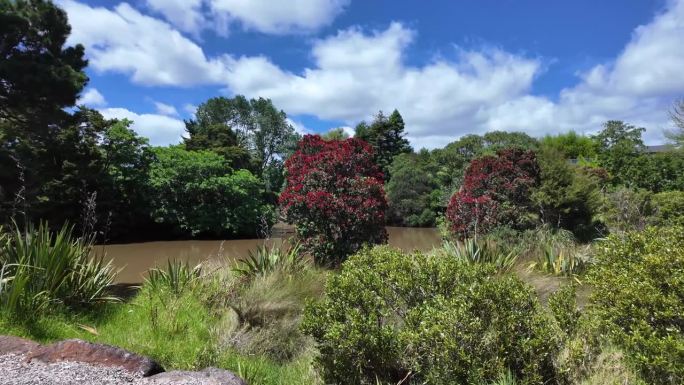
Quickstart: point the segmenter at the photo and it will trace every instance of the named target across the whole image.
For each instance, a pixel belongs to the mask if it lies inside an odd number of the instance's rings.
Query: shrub
[[[319,136],[307,135],[299,142],[297,151],[286,161],[287,185],[280,197],[280,203],[288,222],[295,224],[297,233],[302,242],[302,246],[313,255],[317,262],[337,264],[366,244],[383,243],[387,238],[384,215],[387,205],[383,188],[382,175],[373,161],[373,152],[369,145],[358,139],[351,139],[326,141]]]
[[[453,234],[460,237],[471,237],[479,233],[485,233],[494,226],[504,225],[519,229],[528,228],[532,222],[531,197],[532,188],[539,184],[540,170],[534,152],[515,148],[511,148],[498,151],[496,156],[486,156],[473,160],[466,170],[462,187],[450,200],[447,210],[447,217],[451,225]]]
[[[435,384],[478,383],[493,381],[508,370],[523,384],[542,383],[555,377],[551,358],[557,347],[557,339],[532,289],[514,276],[496,276],[492,265],[468,264],[456,258],[436,257],[418,253],[406,255],[385,245],[371,249],[364,249],[343,264],[341,272],[328,280],[324,300],[306,307],[303,329],[317,341],[320,354],[318,360],[325,383],[363,384],[406,381]]]
[[[684,229],[680,227],[668,228],[648,228],[642,232],[630,232],[623,236],[612,235],[597,246],[596,265],[588,277],[595,288],[591,298],[593,307],[608,330],[610,338],[628,354],[627,358],[648,382],[658,384],[680,384],[684,382],[684,285]]]
[[[564,286],[550,296],[548,300],[548,306],[562,331],[569,337],[573,337],[575,334],[581,313],[577,305],[576,296],[576,288],[574,284]]]
[[[601,218],[611,232],[620,232],[636,230],[643,230],[648,224],[654,213],[654,208],[651,200],[652,195],[648,190],[632,189],[625,187],[620,187],[610,192],[606,196],[603,203]]]
[[[657,225],[665,226],[670,225],[675,225],[684,226],[684,191],[670,191],[668,192],[664,192],[653,195],[652,200],[656,211],[654,223]]]
[[[102,302],[114,301],[117,299],[108,293],[108,288],[113,282],[116,273],[111,263],[93,255],[92,250],[93,239],[73,236],[73,227],[65,226],[56,233],[51,232],[47,224],[41,223],[37,228],[29,225],[22,231],[17,225],[12,232],[4,236],[5,240],[0,243],[0,306],[17,315],[30,316],[35,315],[49,308],[50,304],[61,304],[71,307],[87,306]]]

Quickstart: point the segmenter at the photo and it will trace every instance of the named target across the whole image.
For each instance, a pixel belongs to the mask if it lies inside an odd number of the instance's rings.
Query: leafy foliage
[[[530,227],[531,202],[530,197],[532,189],[539,183],[539,169],[534,152],[513,148],[499,151],[496,156],[486,156],[473,160],[467,168],[462,188],[452,198],[447,209],[447,218],[450,223],[453,234],[460,237],[468,237],[480,233],[485,233],[491,228],[498,225],[504,225],[516,228]]]
[[[575,235],[584,240],[588,240],[595,235],[597,226],[594,222],[594,218],[598,211],[600,204],[600,180],[585,169],[569,164],[565,159],[558,157],[557,152],[544,145],[537,158],[541,169],[540,178],[541,182],[532,195],[532,199],[543,222],[558,228],[562,228],[572,231]]]
[[[247,170],[232,171],[221,156],[209,151],[187,151],[177,146],[154,149],[157,161],[152,164],[150,178],[151,190],[156,199],[152,203],[152,216],[158,222],[171,225],[190,235],[205,234],[222,235],[255,234],[261,216],[270,217],[270,207],[260,198],[263,193],[263,184]]]
[[[433,166],[430,164],[429,153],[423,152],[417,154],[401,154],[395,157],[390,169],[392,177],[386,185],[388,205],[388,219],[390,223],[413,227],[434,226],[436,219],[436,214],[439,208],[439,195],[437,190],[438,186]]]
[[[288,123],[286,114],[275,107],[270,99],[246,99],[242,94],[233,98],[217,97],[209,99],[198,107],[195,120],[185,121],[189,137],[184,141],[188,150],[212,150],[225,157],[234,169],[247,168],[259,176],[266,176],[265,185],[268,190],[278,191],[282,184],[282,157],[294,147],[298,137],[292,126]]]
[[[625,123],[621,121],[608,121],[603,125],[603,130],[593,137],[597,144],[597,159],[602,166],[608,171],[613,178],[616,184],[623,183],[631,179],[628,171],[632,163],[639,155],[644,148],[644,146],[641,136],[645,129],[636,127]]]
[[[375,162],[386,177],[389,179],[390,167],[393,161],[394,157],[402,153],[408,153],[412,151],[408,140],[404,138],[404,131],[405,125],[401,114],[395,109],[388,118],[380,111],[370,125],[363,122],[356,126],[355,137],[369,143],[374,149],[373,155]]]
[[[493,266],[468,264],[456,258],[427,256],[420,254],[407,255],[385,246],[362,250],[344,263],[341,272],[328,280],[324,300],[307,308],[303,325],[304,330],[315,338],[320,352],[319,362],[326,383],[372,384],[377,381],[395,383],[408,380],[412,383],[446,384],[463,383],[482,383],[494,380],[508,370],[523,384],[542,383],[555,377],[551,357],[556,350],[558,342],[548,325],[548,321],[531,288],[512,276],[494,276]]]
[[[652,195],[652,202],[655,208],[656,214],[655,212],[654,224],[664,226],[671,226],[675,225],[684,226],[684,191],[669,191]]]
[[[684,311],[684,230],[680,227],[668,228],[648,228],[644,231],[610,236],[597,247],[596,264],[588,276],[594,288],[591,298],[594,309],[607,328],[609,337],[628,353],[627,358],[650,384],[681,384],[684,380],[684,333],[682,318]]]
[[[301,239],[303,248],[311,252],[317,262],[337,264],[366,244],[382,243],[388,238],[384,226],[384,214],[387,206],[382,183],[382,175],[373,161],[373,152],[369,145],[358,139],[326,141],[319,136],[307,135],[300,141],[297,152],[286,161],[287,181],[286,188],[280,196],[280,203],[284,214],[288,221],[295,224],[298,237]]]

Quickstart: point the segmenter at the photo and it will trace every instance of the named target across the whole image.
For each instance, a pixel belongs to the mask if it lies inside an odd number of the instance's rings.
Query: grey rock
[[[207,368],[199,372],[185,371],[173,371],[161,373],[144,379],[140,384],[149,385],[248,385],[245,381],[230,371],[216,368]]]

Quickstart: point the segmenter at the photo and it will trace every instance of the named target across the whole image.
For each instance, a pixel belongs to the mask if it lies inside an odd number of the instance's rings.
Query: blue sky
[[[684,0],[537,1],[513,0],[414,1],[402,0],[134,0],[127,2],[96,0],[56,0],[67,12],[73,29],[70,43],[85,44],[91,81],[80,101],[103,112],[104,116],[134,119],[136,130],[159,145],[178,142],[183,132],[183,119],[191,118],[194,107],[212,96],[242,94],[251,97],[268,97],[289,115],[293,125],[302,132],[323,132],[335,127],[351,127],[381,110],[399,109],[407,123],[407,135],[415,147],[441,147],[463,135],[498,129],[524,131],[534,136],[574,130],[591,134],[607,119],[622,119],[647,128],[646,141],[656,144],[670,125],[667,110],[674,100],[684,96]]]

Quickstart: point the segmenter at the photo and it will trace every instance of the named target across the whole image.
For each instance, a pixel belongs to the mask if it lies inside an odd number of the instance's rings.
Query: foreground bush
[[[303,329],[314,337],[320,350],[319,364],[326,383],[354,384],[374,384],[378,381],[394,383],[467,384],[475,384],[494,381],[508,371],[522,384],[541,384],[554,379],[552,356],[557,349],[557,338],[532,289],[513,276],[495,276],[493,266],[465,263],[456,258],[429,256],[418,254],[407,255],[386,246],[363,250],[344,263],[340,274],[331,277],[326,286],[325,298],[319,303],[310,305],[306,310]]]
[[[642,232],[632,232],[622,236],[612,235],[597,247],[596,266],[590,273],[590,282],[595,286],[592,301],[596,312],[604,323],[612,340],[626,351],[628,359],[648,382],[658,384],[684,384],[684,296],[684,227],[666,228],[648,228]]]
[[[29,225],[24,231],[17,226],[10,232],[0,236],[0,308],[13,314],[24,316],[33,316],[47,309],[52,305],[65,305],[72,308],[87,306],[102,302],[117,300],[107,292],[108,288],[114,281],[115,271],[112,264],[94,256],[92,252],[93,239],[88,237],[75,237],[72,227],[66,226],[54,234],[45,223],[41,223],[37,228]]]
[[[316,135],[307,135],[299,142],[297,151],[286,161],[287,186],[280,196],[280,203],[288,222],[295,224],[298,237],[302,240],[302,246],[313,255],[317,262],[329,264],[338,264],[366,244],[384,243],[388,237],[384,227],[387,204],[383,187],[382,174],[373,159],[373,150],[369,145],[358,139],[335,140],[327,141]]]

